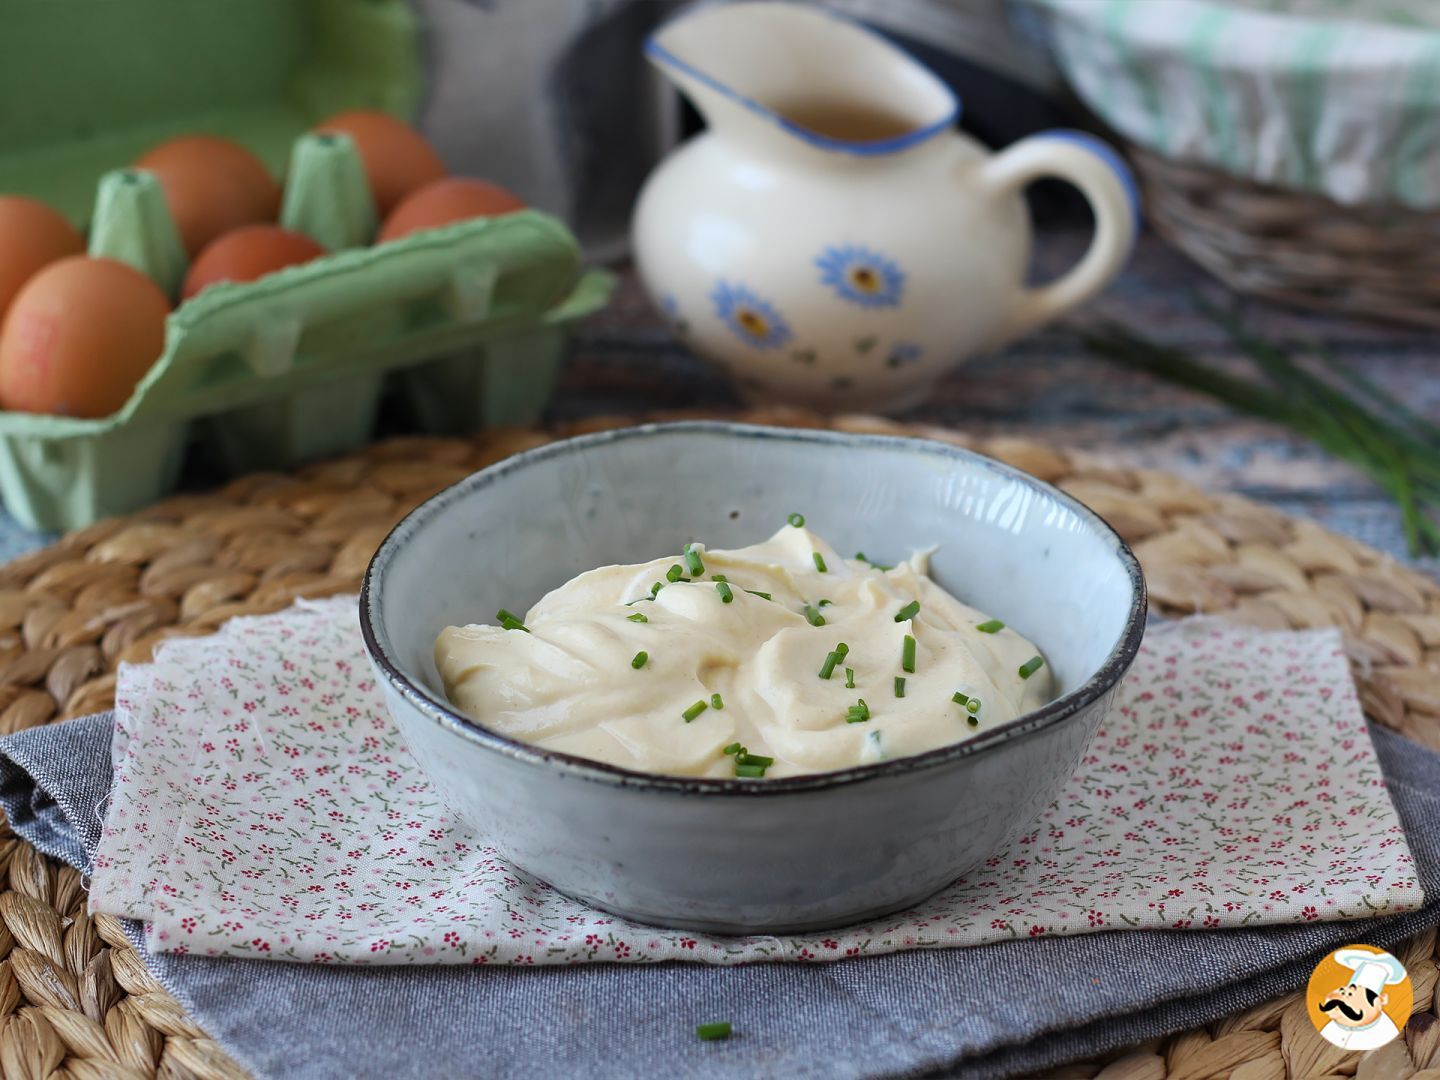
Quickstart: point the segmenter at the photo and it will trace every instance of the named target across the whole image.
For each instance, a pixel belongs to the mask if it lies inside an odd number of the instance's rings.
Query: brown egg
[[[85,244],[82,234],[57,212],[39,201],[17,196],[0,196],[0,325],[13,299],[28,279],[46,265],[61,258],[84,252]]]
[[[17,295],[0,334],[0,409],[102,418],[118,410],[163,351],[169,305],[158,286],[132,266],[112,259],[71,256],[50,264],[29,280]]]
[[[354,142],[364,167],[379,217],[383,218],[412,191],[447,175],[445,166],[427,140],[407,124],[383,112],[353,109],[331,117],[313,129],[316,133],[339,132],[349,135]]]
[[[152,172],[160,182],[186,252],[192,258],[213,239],[241,225],[275,220],[281,202],[281,189],[257,157],[232,141],[210,136],[186,136],[170,140],[151,149],[136,161],[134,167]]]
[[[324,248],[308,236],[273,225],[249,225],[231,231],[211,242],[190,266],[182,288],[182,299],[188,299],[211,285],[226,281],[237,282],[253,281],[288,266],[304,263],[327,253]]]
[[[494,217],[524,209],[527,205],[506,189],[482,180],[456,177],[436,181],[415,192],[401,203],[384,222],[378,237],[378,242],[392,241],[420,230],[436,228],[462,220],[480,217]]]

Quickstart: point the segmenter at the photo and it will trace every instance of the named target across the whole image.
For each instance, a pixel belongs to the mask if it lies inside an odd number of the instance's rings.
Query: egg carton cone
[[[563,221],[535,210],[460,222],[372,246],[378,219],[354,145],[345,135],[303,135],[294,145],[281,211],[281,225],[310,235],[330,253],[248,283],[218,283],[179,305],[167,319],[164,351],[119,412],[97,419],[0,411],[0,494],[12,515],[28,527],[61,531],[143,507],[174,488],[188,442],[202,439],[230,474],[286,467],[353,449],[371,439],[381,398],[393,389],[407,401],[421,431],[454,433],[535,422],[554,386],[574,326],[607,303],[615,281],[607,272],[582,270],[577,242]],[[120,259],[143,271],[175,299],[188,265],[157,179],[142,170],[108,172],[98,184],[89,253]]]

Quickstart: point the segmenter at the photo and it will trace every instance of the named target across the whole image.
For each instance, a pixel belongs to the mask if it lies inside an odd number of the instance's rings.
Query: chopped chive
[[[712,574],[712,580],[716,582],[729,582],[725,574]]]
[[[833,601],[827,598],[823,598],[818,601],[818,607],[823,607],[832,605]]]
[[[721,696],[718,692],[712,695],[710,704],[713,709],[721,710],[725,707]]]
[[[966,706],[970,699],[964,693],[957,691],[952,696],[952,701],[963,707]]]
[[[894,617],[894,621],[898,623],[913,619],[920,609],[920,604],[918,600],[913,600],[901,608]]]
[[[774,758],[767,756],[742,753],[737,757],[737,764],[759,766],[763,768],[768,768],[774,764]]]
[[[673,583],[680,581],[684,574],[684,568],[677,564],[673,564],[668,569],[665,576],[667,581]]]
[[[991,619],[976,626],[977,631],[989,634],[993,634],[1005,628],[1005,623],[998,619]]]
[[[640,623],[648,623],[648,618],[642,613],[638,612],[627,616],[627,620],[630,621]]]
[[[906,681],[904,677],[896,676],[894,679],[894,696],[897,698],[905,698],[905,687]]]
[[[846,722],[851,723],[865,722],[871,719],[871,712],[866,702],[861,697],[855,705],[851,706],[847,711]]]
[[[908,673],[915,673],[916,640],[911,634],[904,635],[902,650],[902,669]]]
[[[773,600],[772,594],[766,592],[751,590],[743,590],[751,595],[754,595],[767,600]]]
[[[835,648],[835,652],[843,659],[848,655],[849,649],[848,644],[844,642],[839,642]]]
[[[716,590],[720,596],[723,603],[728,604],[733,601],[733,591],[728,583],[723,581],[714,583]]]
[[[858,699],[858,703],[864,714],[867,720],[870,718],[870,710],[867,703],[865,702],[863,698]]]
[[[1023,679],[1027,679],[1043,666],[1044,662],[1043,658],[1038,655],[1033,657],[1020,666],[1018,670],[1019,676]]]
[[[644,667],[648,660],[648,653],[642,650],[633,657],[631,662],[632,668],[638,670]]]
[[[728,1038],[732,1033],[732,1024],[726,1021],[701,1024],[696,1027],[696,1034],[701,1040],[708,1041]]]
[[[818,673],[820,678],[824,680],[830,679],[836,666],[839,662],[841,658],[839,652],[831,651],[826,656]]]
[[[980,723],[977,716],[973,715],[967,715],[966,720],[968,725],[977,729]]]
[[[685,710],[682,714],[683,719],[687,723],[691,722],[710,706],[703,699],[697,701]]]
[[[857,552],[855,556],[855,560],[863,562],[875,569],[882,571],[888,571],[894,569],[894,565],[887,565],[875,562],[867,557],[863,552]]]
[[[652,584],[651,593],[651,599],[655,598],[664,587],[663,583],[657,581]]]
[[[965,707],[970,714],[977,714],[980,709],[982,704],[980,699],[971,697]]]
[[[502,608],[498,611],[496,616],[497,620],[504,629],[509,630],[520,630],[529,633],[529,630],[519,618],[507,610]]]
[[[855,688],[854,679],[854,672],[853,668],[845,667],[846,682],[845,684],[846,688]]]
[[[743,753],[744,749],[739,742],[734,742],[723,749],[724,755],[737,755]]]
[[[699,553],[694,550],[693,546],[687,545],[684,554],[684,558],[686,565],[694,576],[699,577],[705,573],[705,568],[703,562]]]
[[[797,528],[805,526],[805,519],[803,515],[798,513],[792,513],[788,515],[787,520],[790,525]]]
[[[822,573],[827,572],[827,567],[822,554],[817,551],[812,551],[812,559],[818,571]]]
[[[811,625],[817,627],[823,626],[827,623],[824,617],[816,607],[806,603],[804,610],[805,616]]]
[[[743,765],[737,764],[735,770],[736,777],[741,778],[763,778],[767,767],[762,765]]]

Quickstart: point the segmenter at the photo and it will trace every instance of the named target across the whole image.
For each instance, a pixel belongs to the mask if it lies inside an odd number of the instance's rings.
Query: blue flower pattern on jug
[[[821,272],[820,281],[843,299],[867,307],[896,307],[900,302],[906,275],[894,261],[866,247],[858,245],[828,246],[815,261],[815,265]]]
[[[715,287],[711,295],[716,313],[742,341],[757,349],[773,349],[784,345],[793,338],[790,326],[776,308],[756,295],[743,285],[733,285],[722,280]]]

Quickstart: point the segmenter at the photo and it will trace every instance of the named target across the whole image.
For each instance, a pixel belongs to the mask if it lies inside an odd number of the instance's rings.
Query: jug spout
[[[916,146],[955,124],[960,102],[940,79],[888,41],[849,19],[815,7],[789,3],[743,2],[701,9],[662,26],[647,42],[647,55],[693,103],[713,130],[743,132],[829,153],[868,155],[895,153]]]

